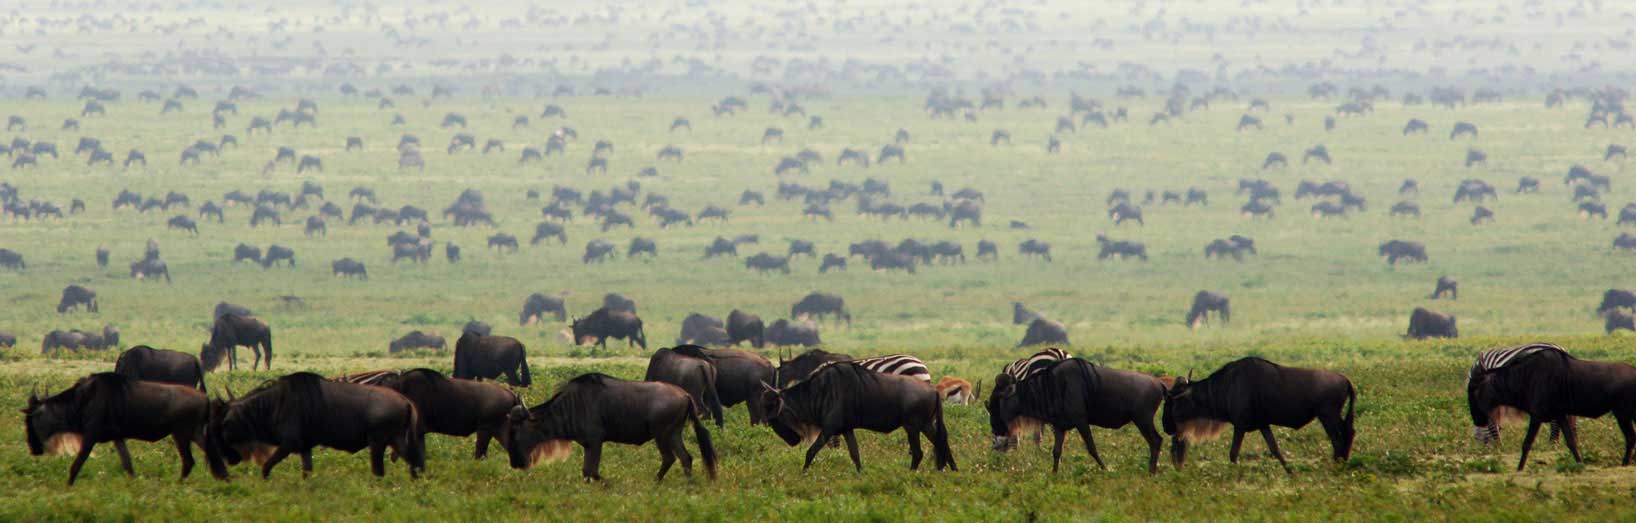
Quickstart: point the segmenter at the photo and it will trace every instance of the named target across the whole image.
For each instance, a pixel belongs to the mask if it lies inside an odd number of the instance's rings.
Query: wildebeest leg
[[[113,442],[119,455],[122,468],[127,473],[128,477],[135,478],[134,469],[132,465],[130,456],[124,439],[115,439]]]
[[[600,459],[602,447],[602,442],[598,440],[588,440],[582,444],[585,453],[584,462],[582,468],[582,476],[588,481],[602,481],[599,473]]]
[[[272,469],[289,455],[291,452],[287,446],[280,445],[262,466],[262,476],[264,480],[269,478]]]
[[[656,439],[655,444],[661,454],[662,462],[657,474],[655,481],[660,483],[668,471],[676,460],[674,450],[679,438],[679,433],[674,436],[663,436]]]
[[[692,457],[686,448],[679,428],[674,437],[674,451],[681,464],[685,477],[691,479],[691,471]]]
[[[1107,469],[1096,448],[1092,434],[1089,425],[1081,424],[1077,429],[1078,433],[1084,441],[1088,452],[1101,469],[1105,470]]]
[[[826,431],[820,433],[809,448],[806,454],[802,471],[804,472],[809,469],[819,450],[825,446],[834,435]]]
[[[1243,430],[1235,426],[1233,437],[1230,448],[1230,463],[1237,463],[1243,441],[1246,431]]]
[[[1157,470],[1157,465],[1163,440],[1159,432],[1153,425],[1150,418],[1144,418],[1138,417],[1135,423],[1140,433],[1148,443],[1150,452],[1149,469],[1150,474],[1156,474]]]
[[[303,479],[308,477],[313,473],[312,457],[311,450],[298,452],[298,456],[301,462],[302,468]]]
[[[1268,446],[1269,450],[1280,463],[1287,474],[1293,474],[1278,446],[1275,438],[1269,427],[1262,427],[1261,433]]]
[[[1633,427],[1632,418],[1616,414],[1615,418],[1624,437],[1625,445],[1625,452],[1621,466],[1626,466],[1630,465],[1633,450],[1636,450],[1636,427]]]
[[[1333,452],[1331,457],[1335,461],[1342,461],[1344,458],[1342,454],[1345,435],[1341,420],[1336,417],[1327,415],[1318,416],[1318,420],[1324,429],[1332,445]]]
[[[385,450],[387,445],[384,440],[370,441],[369,446],[371,469],[372,474],[377,477],[384,477],[384,466]]]
[[[857,443],[853,431],[849,430],[842,433],[844,439],[851,459],[854,464],[857,471],[861,473],[862,469]]]
[[[494,436],[486,429],[479,429],[476,434],[476,444],[474,452],[474,459],[480,460],[485,458],[490,440]]]
[[[1523,471],[1527,461],[1527,456],[1536,437],[1540,427],[1540,423],[1537,419],[1530,417],[1528,426],[1526,430],[1521,450],[1521,455],[1517,470]]]
[[[923,452],[921,447],[920,432],[916,430],[905,427],[905,431],[908,441],[911,459],[910,470],[918,470],[918,466],[921,462],[923,458]]]
[[[172,438],[182,461],[181,478],[186,479],[196,464],[191,452],[192,439],[190,435],[185,433],[172,434]]]
[[[227,348],[227,357],[229,365],[229,370],[232,371],[236,370],[236,362],[237,358],[236,353],[236,346],[230,344]]]
[[[93,442],[86,440],[81,447],[70,467],[70,475],[68,481],[69,486],[73,485],[84,463],[90,455],[94,446]]]
[[[1582,462],[1577,443],[1577,429],[1573,424],[1569,423],[1565,416],[1557,421],[1557,425],[1561,428],[1563,439],[1576,463],[1577,462]]]
[[[1052,473],[1057,473],[1062,452],[1066,431],[1065,429],[1053,427],[1054,437],[1055,437],[1052,451],[1053,461]]]

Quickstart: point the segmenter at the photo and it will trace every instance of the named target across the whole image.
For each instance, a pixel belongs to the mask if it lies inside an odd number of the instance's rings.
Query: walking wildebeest
[[[1386,259],[1389,265],[1394,265],[1401,259],[1418,262],[1426,262],[1428,258],[1424,243],[1419,242],[1396,240],[1391,240],[1380,245],[1378,251],[1380,256]]]
[[[199,360],[192,355],[177,351],[157,349],[144,345],[139,345],[122,352],[116,361],[114,372],[131,379],[169,383],[197,388],[201,393],[206,391],[203,367]]]
[[[555,313],[556,321],[564,321],[567,317],[564,297],[560,295],[549,295],[541,293],[533,293],[527,297],[519,316],[519,324],[526,325],[542,319],[546,313]]]
[[[994,450],[1003,451],[1013,447],[1018,434],[1030,424],[1050,424],[1054,432],[1052,473],[1057,472],[1067,431],[1073,428],[1080,435],[1088,452],[1101,468],[1106,469],[1097,451],[1090,430],[1091,425],[1115,430],[1133,422],[1149,446],[1149,474],[1155,474],[1163,439],[1153,421],[1165,396],[1165,386],[1159,379],[1144,374],[1096,366],[1082,359],[1072,358],[1055,362],[1041,371],[1021,380],[1003,372],[996,376],[994,388],[987,402]]]
[[[207,452],[216,451],[232,466],[248,458],[259,462],[263,479],[269,477],[273,468],[293,452],[301,458],[303,479],[312,473],[312,448],[324,446],[350,453],[369,448],[372,475],[384,476],[385,451],[390,448],[407,462],[411,478],[418,478],[425,467],[424,426],[422,417],[414,403],[401,394],[387,388],[332,381],[308,372],[299,372],[268,381],[241,398],[211,401],[208,427],[205,432]]]
[[[591,373],[574,378],[560,388],[550,400],[532,408],[514,407],[509,415],[503,442],[507,448],[512,468],[527,469],[540,461],[566,458],[569,442],[578,443],[584,451],[582,474],[585,479],[600,481],[600,464],[603,444],[607,442],[638,445],[654,440],[663,460],[656,479],[661,480],[679,457],[685,475],[691,476],[691,456],[683,445],[682,429],[691,422],[708,476],[714,480],[718,460],[708,431],[699,419],[699,409],[684,390],[666,383],[624,381],[600,373]]]
[[[430,349],[440,351],[446,349],[446,342],[444,337],[415,330],[389,342],[389,353],[396,353],[408,350],[419,349]]]
[[[604,306],[586,317],[573,319],[570,326],[575,345],[585,343],[588,338],[594,338],[596,346],[606,349],[607,340],[611,338],[626,339],[628,345],[639,345],[646,350],[646,341],[642,321],[634,313],[623,310],[614,310]]]
[[[1196,329],[1200,324],[1208,322],[1208,314],[1213,311],[1217,313],[1218,317],[1224,324],[1230,321],[1230,305],[1229,298],[1223,294],[1207,291],[1199,291],[1194,297],[1190,310],[1187,314],[1186,323],[1192,329]]]
[[[853,317],[847,310],[843,298],[837,295],[813,291],[791,306],[791,318],[800,319],[806,316],[814,316],[817,320],[821,320],[826,316],[832,316],[845,321],[849,326]]]
[[[1440,338],[1458,338],[1457,318],[1452,315],[1432,311],[1418,306],[1412,311],[1408,330],[1404,337],[1413,339]]]
[[[1272,454],[1288,473],[1292,473],[1271,431],[1272,425],[1299,429],[1317,418],[1331,442],[1334,461],[1348,460],[1355,435],[1354,414],[1356,392],[1349,378],[1333,371],[1282,366],[1260,358],[1248,357],[1228,363],[1206,378],[1196,381],[1178,377],[1165,396],[1162,418],[1165,433],[1173,436],[1172,459],[1178,470],[1183,465],[1189,445],[1217,437],[1228,423],[1234,427],[1229,461],[1236,464],[1244,435],[1259,430]]]
[[[764,384],[763,403],[769,413],[767,423],[784,442],[791,446],[810,441],[802,471],[808,470],[819,451],[837,434],[844,438],[856,470],[863,471],[854,432],[858,428],[887,434],[903,427],[910,445],[911,470],[917,469],[923,457],[920,435],[925,434],[932,443],[934,458],[938,470],[957,470],[944,423],[940,399],[935,389],[915,377],[873,372],[857,362],[844,361],[827,363],[786,387],[776,389]]]
[[[336,381],[385,387],[401,394],[414,404],[424,425],[424,432],[449,435],[462,438],[477,434],[474,459],[482,459],[486,456],[490,440],[503,437],[510,410],[523,405],[517,393],[498,385],[471,380],[451,378],[431,369],[419,368],[405,371],[378,371],[338,377]]]
[[[236,351],[239,346],[250,347],[255,355],[251,370],[255,370],[262,359],[262,352],[266,353],[266,369],[270,370],[273,357],[272,337],[268,323],[256,317],[227,314],[216,317],[209,341],[201,346],[200,359],[206,371],[213,371],[218,367],[225,356],[231,370],[236,370]]]
[[[57,309],[58,313],[65,313],[72,309],[84,308],[87,312],[95,313],[99,312],[96,292],[89,288],[78,285],[69,285],[63,289]]]
[[[1458,300],[1458,283],[1456,279],[1445,275],[1438,278],[1434,291],[1428,298],[1434,300],[1441,298],[1446,293],[1451,300]]]
[[[1474,426],[1473,435],[1483,444],[1497,441],[1502,423],[1515,421],[1524,414],[1528,415],[1528,425],[1523,441],[1517,470],[1522,472],[1527,462],[1527,457],[1541,424],[1550,423],[1561,430],[1570,453],[1576,462],[1581,462],[1574,417],[1596,418],[1612,412],[1624,436],[1625,448],[1621,465],[1629,466],[1636,443],[1636,429],[1632,429],[1636,411],[1636,367],[1620,362],[1599,362],[1576,359],[1559,346],[1538,343],[1487,351],[1479,355],[1469,373],[1466,386],[1469,412]]]
[[[27,444],[31,455],[39,456],[48,451],[75,453],[75,458],[70,467],[68,485],[72,486],[96,444],[110,442],[114,444],[125,472],[131,477],[135,475],[125,441],[131,439],[153,442],[171,436],[182,462],[181,478],[186,478],[195,464],[192,454],[192,445],[197,444],[206,451],[206,460],[213,476],[226,480],[227,471],[219,456],[204,438],[209,412],[208,400],[203,392],[188,386],[132,379],[117,373],[96,373],[79,380],[67,390],[43,399],[32,393],[22,411]]]
[[[1070,345],[1067,335],[1066,328],[1062,323],[1042,317],[1037,317],[1030,322],[1023,339],[1017,346],[1021,347],[1045,344],[1055,344]]]
[[[708,358],[704,352],[705,348],[695,345],[682,345],[670,349],[660,348],[650,357],[643,381],[668,383],[678,387],[687,392],[703,413],[707,413],[714,418],[719,428],[723,427],[722,403],[717,392],[717,371],[712,360]]]
[[[531,385],[531,374],[526,359],[526,350],[523,344],[514,338],[502,336],[494,336],[466,330],[456,342],[452,377],[462,379],[495,379],[504,374],[507,378],[507,383],[514,386],[527,387]]]

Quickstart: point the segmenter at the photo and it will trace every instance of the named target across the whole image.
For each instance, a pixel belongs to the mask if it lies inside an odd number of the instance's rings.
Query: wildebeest
[[[1609,311],[1623,308],[1636,309],[1636,292],[1623,289],[1608,289],[1604,294],[1601,302],[1596,310],[1597,314],[1603,314]]]
[[[228,464],[236,464],[246,459],[260,461],[262,478],[267,478],[275,466],[292,453],[301,456],[303,477],[311,474],[311,450],[323,446],[352,453],[369,448],[372,474],[379,477],[384,475],[385,451],[390,448],[407,462],[411,477],[416,479],[425,467],[424,422],[415,404],[401,394],[390,389],[329,380],[312,373],[298,372],[265,383],[241,398],[211,401],[205,448],[220,453]]]
[[[1035,239],[1028,239],[1018,244],[1019,253],[1025,257],[1038,256],[1047,262],[1052,262],[1051,251],[1051,246],[1049,243]]]
[[[692,313],[683,319],[681,331],[677,339],[677,345],[723,346],[728,344],[728,335],[724,324],[720,319],[697,313]]]
[[[844,299],[837,295],[819,292],[811,292],[800,300],[792,305],[790,314],[792,318],[800,319],[810,315],[821,321],[825,316],[833,316],[844,321],[850,326],[852,317],[846,308]]]
[[[449,435],[462,438],[476,434],[476,444],[473,455],[475,460],[486,457],[490,439],[504,438],[504,430],[511,410],[522,405],[518,395],[502,386],[471,380],[451,378],[431,369],[419,368],[403,371],[377,371],[338,377],[337,381],[385,387],[401,394],[414,404],[424,425],[424,432]]]
[[[107,325],[101,334],[83,331],[76,329],[68,331],[54,330],[46,334],[42,340],[41,353],[45,354],[54,349],[60,348],[76,352],[83,348],[89,350],[102,350],[119,346],[119,332],[117,328],[111,325]]]
[[[1244,435],[1252,431],[1259,431],[1268,445],[1268,449],[1288,473],[1292,473],[1283,456],[1271,431],[1272,425],[1299,429],[1316,418],[1323,427],[1332,445],[1332,458],[1337,461],[1348,460],[1355,435],[1354,414],[1356,392],[1349,378],[1332,371],[1281,366],[1261,358],[1249,357],[1228,363],[1207,377],[1196,382],[1180,377],[1165,395],[1162,419],[1165,433],[1173,436],[1172,461],[1179,468],[1184,464],[1188,445],[1216,437],[1228,423],[1233,426],[1233,438],[1229,456],[1231,462],[1236,463]]]
[[[168,271],[168,267],[166,263],[156,258],[147,258],[130,264],[131,278],[142,279],[153,277],[156,282],[158,277],[163,277],[167,283],[171,281],[171,277]]]
[[[389,353],[396,353],[408,350],[419,349],[430,349],[440,351],[446,349],[446,342],[444,337],[433,334],[428,334],[418,330],[415,330],[389,342]]]
[[[793,322],[784,319],[780,319],[767,326],[764,335],[765,342],[775,346],[793,346],[814,347],[822,344],[816,324],[810,321]]]
[[[766,252],[762,252],[749,257],[745,259],[746,268],[760,272],[780,271],[785,274],[790,274],[789,260],[789,256],[775,256]]]
[[[1422,307],[1417,307],[1412,311],[1406,338],[1416,339],[1437,338],[1458,338],[1457,318],[1452,315],[1431,311]]]
[[[1417,262],[1426,262],[1428,258],[1424,244],[1420,242],[1396,240],[1390,240],[1380,245],[1378,249],[1379,255],[1387,260],[1389,265],[1394,265],[1400,260],[1405,260]]]
[[[1123,240],[1111,240],[1100,234],[1096,237],[1100,248],[1097,259],[1104,260],[1116,256],[1122,260],[1130,257],[1134,257],[1145,262],[1148,258],[1145,246],[1138,242]]]
[[[1332,164],[1331,157],[1326,147],[1321,144],[1306,150],[1303,156],[1303,165],[1312,159],[1316,159],[1321,161],[1327,165]]]
[[[605,261],[613,256],[615,246],[607,241],[598,239],[588,242],[582,259],[583,263],[588,264],[595,262],[600,263]]]
[[[1636,443],[1636,431],[1631,430],[1636,404],[1631,384],[1636,382],[1636,367],[1620,362],[1596,362],[1575,358],[1558,346],[1538,343],[1486,351],[1479,355],[1469,373],[1466,386],[1469,412],[1474,426],[1473,435],[1482,443],[1497,441],[1502,423],[1514,421],[1525,413],[1529,418],[1517,470],[1523,470],[1527,462],[1527,457],[1541,424],[1550,423],[1561,429],[1567,446],[1575,461],[1581,461],[1574,417],[1596,418],[1612,412],[1624,435],[1625,449],[1621,464],[1629,466]]]
[[[1434,300],[1438,299],[1447,294],[1451,300],[1458,300],[1458,283],[1456,279],[1445,275],[1438,278],[1434,291],[1428,298]]]
[[[1458,138],[1459,136],[1468,134],[1474,139],[1478,137],[1478,129],[1474,124],[1464,121],[1455,123],[1450,133],[1449,138],[1451,140]]]
[[[122,352],[117,359],[113,372],[134,380],[154,381],[174,384],[195,388],[201,392],[206,392],[204,371],[199,360],[193,355],[176,351],[158,349],[144,345],[138,345]]]
[[[943,420],[941,402],[934,388],[913,377],[873,372],[856,362],[833,362],[821,366],[812,373],[785,387],[773,389],[769,384],[763,394],[763,403],[770,414],[766,422],[784,442],[792,446],[811,441],[802,470],[809,468],[817,453],[837,434],[844,438],[856,470],[862,470],[853,433],[858,429],[887,433],[903,427],[910,443],[911,469],[917,469],[923,456],[920,446],[921,434],[926,435],[933,445],[934,460],[938,469],[957,470]]]
[[[1094,426],[1116,429],[1134,423],[1149,447],[1149,473],[1155,473],[1163,439],[1154,423],[1154,417],[1165,397],[1165,386],[1160,380],[1148,375],[1093,365],[1082,359],[1072,358],[1053,362],[1021,381],[1007,372],[998,374],[987,404],[995,450],[1005,450],[1012,447],[1019,433],[1032,424],[1050,424],[1054,431],[1053,472],[1057,471],[1067,430],[1075,429],[1084,441],[1087,451],[1100,467],[1106,468],[1097,451],[1089,427]]]
[[[229,365],[229,369],[236,369],[236,348],[242,346],[251,348],[255,356],[251,370],[255,370],[262,359],[264,350],[266,354],[266,369],[270,370],[273,357],[273,351],[271,330],[266,322],[256,317],[227,314],[216,317],[214,322],[210,339],[201,347],[200,359],[206,371],[214,371],[225,357]]]
[[[650,357],[643,381],[668,383],[678,387],[687,392],[694,402],[702,407],[701,411],[710,413],[719,427],[723,427],[722,403],[717,392],[717,371],[713,362],[704,352],[705,348],[695,345],[681,345],[671,349],[660,348]]]
[[[1053,344],[1070,345],[1067,334],[1066,327],[1062,323],[1042,317],[1036,317],[1029,323],[1023,339],[1017,346],[1022,347],[1046,344]]]
[[[85,311],[93,313],[99,312],[96,291],[83,286],[70,284],[63,289],[57,308],[58,313],[65,313],[72,309],[83,307]]]
[[[603,307],[613,311],[619,311],[628,312],[633,314],[637,314],[637,305],[634,300],[619,293],[606,293],[603,299]]]
[[[294,268],[296,264],[294,253],[292,249],[275,244],[270,246],[266,249],[265,254],[261,261],[262,268],[269,268],[280,261],[284,261],[289,268]]]
[[[219,318],[226,315],[249,316],[253,315],[252,311],[246,307],[225,302],[218,302],[213,309],[212,319]]]
[[[365,265],[361,262],[349,257],[333,261],[332,264],[332,275],[338,277],[345,277],[356,278],[362,280],[368,280],[368,274]]]
[[[745,341],[750,341],[753,347],[760,348],[765,344],[765,328],[759,316],[734,309],[727,317],[725,327],[728,337],[728,344],[735,345]]]
[[[533,293],[527,297],[519,315],[519,324],[528,325],[543,318],[546,313],[554,313],[557,321],[564,321],[567,317],[564,297],[560,295],[549,295],[541,293]]]
[[[315,235],[322,236],[327,236],[327,224],[323,217],[317,216],[309,216],[306,222],[304,230],[304,235],[310,238]]]
[[[1209,291],[1199,291],[1195,295],[1190,309],[1186,318],[1186,324],[1191,328],[1195,329],[1201,324],[1207,322],[1209,313],[1213,311],[1224,324],[1230,321],[1230,305],[1229,298],[1225,295]]]
[[[708,431],[699,420],[699,409],[685,391],[666,383],[624,381],[603,374],[593,373],[579,376],[564,384],[548,401],[532,408],[514,407],[509,415],[503,442],[508,451],[511,467],[519,469],[529,468],[542,459],[559,459],[566,456],[569,442],[578,443],[585,452],[582,474],[587,480],[602,480],[599,472],[603,443],[641,445],[653,439],[663,458],[657,477],[662,480],[676,459],[680,458],[684,474],[691,476],[691,456],[683,445],[682,432],[685,422],[692,424],[708,476],[715,478],[717,459]]]
[[[502,336],[491,336],[487,334],[465,330],[456,343],[452,377],[462,379],[495,379],[504,374],[509,384],[522,387],[529,387],[532,381],[529,367],[526,361],[526,347],[514,338]]]
[[[505,233],[497,233],[487,238],[487,244],[489,248],[493,248],[500,252],[508,251],[515,252],[518,248],[518,242],[516,236]]]
[[[626,339],[628,345],[638,345],[646,350],[646,339],[642,321],[633,312],[622,310],[614,310],[603,306],[584,318],[575,318],[570,325],[574,343],[579,344],[586,343],[587,339],[594,339],[597,346],[606,349],[607,340],[611,338]]]
[[[38,457],[48,451],[74,452],[75,458],[70,467],[68,485],[72,486],[96,444],[112,442],[117,450],[123,469],[131,478],[135,475],[125,441],[131,439],[151,442],[171,436],[182,461],[181,477],[186,478],[195,464],[191,447],[197,444],[206,450],[206,460],[213,476],[226,480],[227,471],[219,455],[204,440],[205,428],[209,418],[208,401],[204,393],[191,387],[154,381],[141,381],[115,373],[96,373],[81,379],[61,393],[42,399],[31,393],[22,414],[29,453]]]

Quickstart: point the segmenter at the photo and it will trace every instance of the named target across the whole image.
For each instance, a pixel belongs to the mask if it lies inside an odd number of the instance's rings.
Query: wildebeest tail
[[[693,403],[689,401],[688,414],[689,420],[693,426],[699,448],[708,476],[712,480],[716,478],[717,462],[717,456],[711,440],[710,434],[699,418],[698,409]]]
[[[425,430],[424,421],[421,416],[418,409],[413,402],[406,402],[408,411],[409,423],[404,432],[404,440],[401,444],[402,452],[404,458],[411,468],[412,476],[425,469]]]
[[[1347,381],[1348,396],[1346,413],[1341,423],[1339,441],[1335,442],[1335,459],[1344,460],[1349,458],[1352,445],[1355,438],[1354,412],[1356,400],[1356,391],[1352,383]]]
[[[198,379],[196,388],[202,393],[207,393],[205,381],[205,372],[201,363],[198,359],[194,359],[192,363],[195,369]]]
[[[948,440],[948,434],[943,415],[942,402],[940,401],[934,404],[934,430],[931,436],[936,463],[939,469],[946,466],[952,471],[958,471]]]
[[[520,381],[519,385],[522,387],[529,387],[531,384],[531,373],[526,358],[526,354],[520,355],[518,364],[520,368]]]
[[[273,357],[273,348],[272,331],[268,328],[265,332],[263,340],[264,348],[266,355],[266,361],[267,369],[270,370]]]

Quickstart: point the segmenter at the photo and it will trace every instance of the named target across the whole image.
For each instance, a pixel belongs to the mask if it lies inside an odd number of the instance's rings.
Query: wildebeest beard
[[[1188,443],[1197,443],[1212,440],[1220,436],[1228,423],[1224,421],[1206,418],[1196,418],[1179,423],[1176,437]]]
[[[60,432],[49,437],[45,443],[45,451],[55,455],[73,455],[78,453],[81,449],[83,445],[83,437],[80,433],[74,432]]]
[[[565,439],[549,439],[536,444],[529,453],[528,464],[530,468],[542,462],[553,463],[565,460],[570,456],[573,441]]]

